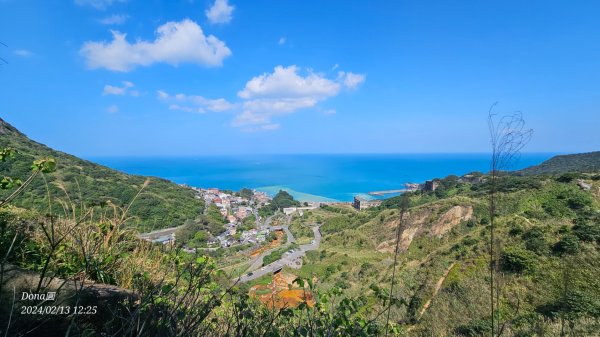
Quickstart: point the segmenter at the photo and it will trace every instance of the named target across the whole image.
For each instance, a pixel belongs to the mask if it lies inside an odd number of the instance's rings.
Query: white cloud
[[[171,103],[169,107],[170,110],[178,110],[188,112],[196,112],[200,113],[211,112],[220,112],[229,111],[237,107],[235,105],[222,98],[214,99],[208,99],[202,96],[196,95],[190,95],[180,94],[172,95],[160,90],[157,93],[157,97],[161,100]]]
[[[285,44],[287,40],[286,37],[281,37],[278,41],[279,46],[280,45],[284,45]]]
[[[130,44],[126,39],[126,34],[115,31],[111,31],[113,35],[113,40],[109,42],[104,41],[98,42],[89,41],[84,43],[79,53],[86,59],[87,66],[92,69],[103,68],[115,71],[127,72],[138,66],[149,66],[155,63],[163,62],[176,66],[181,63],[193,63],[208,66],[220,66],[224,58],[231,56],[231,51],[225,44],[213,35],[206,36],[199,25],[188,19],[178,22],[169,22],[160,26],[156,31],[156,39],[152,41],[139,40]]]
[[[107,108],[107,112],[113,114],[119,112],[119,109],[117,105],[112,105]]]
[[[271,74],[265,73],[251,79],[242,91],[238,92],[239,97],[246,99],[261,97],[315,97],[322,98],[337,95],[340,89],[340,84],[333,80],[328,79],[321,75],[309,71],[307,76],[302,77],[298,73],[299,69],[297,66],[293,65],[288,67],[277,66]]]
[[[121,86],[119,86],[105,85],[103,91],[103,95],[123,95],[128,94],[135,97],[139,96],[139,92],[136,90],[128,90],[133,87],[135,87],[133,83],[127,81],[123,81]]]
[[[33,56],[33,53],[31,51],[24,49],[19,49],[14,51],[14,54],[21,57],[28,57]]]
[[[128,0],[75,0],[75,3],[80,6],[83,6],[88,5],[93,7],[99,10],[103,10],[107,8],[113,4],[114,3],[119,3],[117,2],[123,3],[127,1]]]
[[[267,130],[273,129],[272,127],[260,128],[262,126],[274,125],[271,119],[293,113],[302,109],[312,108],[322,101],[339,94],[342,88],[354,89],[365,80],[365,75],[356,74],[349,72],[339,72],[337,79],[328,79],[324,75],[316,73],[311,70],[307,70],[305,75],[300,74],[301,69],[293,65],[288,67],[277,66],[272,73],[265,73],[255,77],[248,81],[244,89],[238,92],[238,96],[244,100],[242,113],[236,116],[231,124],[233,127],[250,128],[253,132],[258,129]],[[333,114],[336,110],[327,110],[324,114]]]
[[[228,4],[228,0],[215,0],[214,4],[209,9],[205,10],[205,13],[209,22],[214,24],[217,23],[229,23],[232,18],[232,13],[235,7]]]
[[[291,114],[303,109],[315,108],[327,115],[332,115],[337,112],[333,109],[322,110],[318,107],[319,103],[338,94],[344,89],[354,89],[366,79],[365,75],[348,72],[339,72],[336,78],[331,79],[322,74],[316,73],[309,69],[304,71],[297,66],[293,65],[288,67],[279,66],[275,67],[272,73],[264,73],[249,80],[243,89],[237,93],[241,101],[232,103],[222,98],[218,99],[208,99],[202,96],[181,94],[173,95],[161,90],[157,91],[158,99],[169,104],[170,110],[201,113],[230,111],[236,113],[230,125],[245,131],[252,132],[277,130],[282,126],[273,120],[283,116]]]
[[[100,19],[98,19],[98,22],[104,25],[119,25],[124,23],[129,17],[128,15],[122,14],[114,14]]]
[[[355,89],[359,85],[365,81],[366,76],[365,75],[350,73],[352,72],[345,72],[341,71],[339,72],[338,73],[338,79],[340,79],[344,86],[345,86],[350,89]]]

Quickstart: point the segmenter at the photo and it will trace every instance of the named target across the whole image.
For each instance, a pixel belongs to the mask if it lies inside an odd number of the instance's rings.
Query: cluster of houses
[[[240,195],[214,188],[193,188],[197,193],[196,197],[204,200],[207,205],[213,204],[218,208],[222,215],[228,222],[225,226],[227,230],[218,236],[213,240],[208,242],[209,246],[213,246],[229,247],[238,244],[253,243],[257,243],[265,241],[269,231],[256,229],[248,230],[238,233],[238,229],[245,219],[251,216],[257,216],[257,209],[269,203],[271,199],[265,192],[253,191],[251,198],[245,198]]]

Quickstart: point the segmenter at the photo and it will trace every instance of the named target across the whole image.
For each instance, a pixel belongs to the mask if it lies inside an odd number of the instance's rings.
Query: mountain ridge
[[[600,170],[600,151],[593,151],[593,152],[559,155],[553,157],[537,165],[531,166],[515,172],[522,175],[551,174],[573,173],[594,172]]]

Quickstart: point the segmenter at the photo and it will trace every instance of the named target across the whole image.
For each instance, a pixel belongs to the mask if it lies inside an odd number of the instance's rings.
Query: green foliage
[[[514,246],[509,246],[504,249],[501,254],[501,266],[503,270],[510,272],[517,273],[521,273],[533,271],[535,267],[537,261],[537,257],[533,253],[518,247]]]
[[[323,234],[331,234],[340,232],[344,230],[354,229],[366,223],[376,216],[376,213],[370,212],[362,212],[357,214],[345,215],[331,217],[326,219],[320,229]]]
[[[570,320],[576,319],[585,316],[598,316],[599,310],[600,308],[597,300],[578,290],[567,290],[566,294],[562,297],[554,301],[538,307],[537,310],[546,317],[553,318],[564,317]]]
[[[584,220],[574,226],[572,230],[574,235],[578,237],[581,241],[592,242],[596,241],[596,242],[600,243],[600,223],[588,222]]]
[[[287,247],[283,247],[275,250],[263,258],[263,266],[265,266],[282,258],[283,254],[291,248]]]
[[[544,231],[539,228],[534,228],[524,233],[523,238],[525,245],[527,249],[536,253],[542,255],[548,252],[549,245],[545,237]]]
[[[480,319],[475,319],[467,324],[459,326],[455,329],[455,333],[460,336],[468,337],[472,337],[489,336],[492,331],[491,324],[489,319],[484,320]]]
[[[544,199],[541,206],[548,215],[554,217],[564,217],[571,216],[575,213],[581,211],[585,208],[591,206],[593,202],[591,196],[583,191],[580,191],[577,187],[570,185],[560,185],[550,190],[548,194]]]
[[[211,237],[216,236],[224,232],[225,228],[222,223],[218,222],[211,218],[205,215],[203,215],[193,220],[187,220],[182,227],[177,230],[175,234],[177,244],[181,246],[183,245],[187,245],[191,247],[202,247]]]
[[[519,171],[520,174],[530,175],[553,174],[559,174],[577,172],[597,172],[600,168],[600,151],[595,152],[555,156],[545,161],[539,165],[530,167]]]
[[[206,216],[213,221],[219,223],[223,224],[227,223],[225,218],[218,207],[214,204],[210,204],[207,208],[206,212]]]
[[[569,183],[576,179],[581,177],[581,174],[575,173],[566,173],[561,175],[556,178],[556,181],[563,183]]]
[[[556,243],[553,247],[553,251],[559,255],[566,254],[576,254],[579,250],[579,240],[577,236],[570,234],[566,234],[568,235],[563,236],[560,241]]]
[[[259,214],[264,217],[274,214],[275,212],[284,208],[293,207],[297,207],[301,206],[301,203],[297,201],[287,192],[281,189],[273,198],[269,204],[264,206],[259,209]]]
[[[51,198],[63,198],[65,189],[71,193],[70,198],[73,203],[96,207],[98,211],[107,205],[108,200],[117,207],[126,208],[148,179],[148,185],[129,210],[129,224],[138,226],[143,231],[180,225],[187,219],[194,219],[204,207],[202,200],[196,199],[193,191],[163,179],[128,175],[52,149],[29,139],[7,123],[1,121],[4,132],[0,138],[0,155],[0,184],[6,188],[17,186],[19,181],[24,181],[31,173],[32,169],[44,174],[54,172],[46,177]],[[13,205],[45,211],[49,202],[45,199],[48,191],[43,179],[34,179],[26,190],[13,201]],[[7,196],[0,193],[0,199]],[[62,211],[57,205],[56,211]],[[11,177],[12,181],[4,177]]]
[[[247,188],[242,188],[239,192],[240,197],[250,200],[251,199],[253,195],[253,191]]]

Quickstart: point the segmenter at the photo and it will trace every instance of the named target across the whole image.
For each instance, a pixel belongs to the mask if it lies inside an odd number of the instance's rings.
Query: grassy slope
[[[80,200],[89,205],[99,205],[109,200],[121,207],[129,203],[148,178],[150,183],[131,208],[129,214],[135,217],[131,222],[144,230],[181,225],[186,219],[195,218],[201,211],[203,204],[200,200],[194,199],[194,192],[164,179],[125,174],[53,149],[31,140],[0,118],[0,148],[9,147],[16,149],[18,153],[14,158],[0,164],[0,176],[7,175],[24,179],[30,174],[29,168],[33,160],[44,157],[54,157],[57,162],[57,171],[46,176],[52,195],[62,198],[66,195],[57,187],[63,185],[73,201]],[[13,202],[19,207],[45,209],[47,202],[43,199],[47,192],[42,177],[36,179],[23,195]]]
[[[439,198],[429,195],[412,195],[413,203],[419,205],[410,209],[412,214],[421,214],[426,220],[408,248],[400,254],[395,294],[407,302],[393,309],[393,319],[403,321],[418,335],[448,335],[460,330],[478,329],[477,324],[488,317],[487,252],[489,228],[483,219],[487,217],[485,186],[462,185],[448,192],[450,196]],[[512,333],[528,330],[533,322],[526,320],[542,306],[557,297],[557,283],[566,265],[574,275],[585,274],[587,267],[600,272],[600,248],[597,243],[578,240],[577,253],[560,255],[556,250],[557,243],[567,237],[573,237],[573,227],[578,218],[586,218],[599,227],[597,212],[600,208],[600,183],[584,176],[595,187],[590,191],[580,191],[575,182],[561,183],[552,178],[509,178],[512,182],[505,184],[501,195],[497,231],[503,248],[508,251],[516,249],[532,260],[531,269],[517,272],[504,271],[502,281],[510,303],[504,304],[507,317],[523,320],[511,325]],[[291,271],[303,276],[318,276],[320,287],[326,289],[335,285],[344,288],[346,294],[366,294],[374,303],[378,288],[389,289],[393,254],[378,248],[382,242],[394,241],[398,209],[381,209],[361,212],[359,216],[333,212],[326,215],[319,209],[325,224],[322,230],[324,237],[319,251],[308,253],[306,265],[299,271]],[[429,232],[441,216],[452,206],[474,207],[473,221],[462,221],[441,237],[431,236]],[[600,292],[589,279],[592,284],[588,290],[595,298],[600,298]],[[431,299],[430,307],[420,316],[424,304]],[[541,239],[532,239],[532,233],[543,232]],[[576,263],[564,264],[568,261],[588,261],[588,263]],[[527,179],[536,179],[538,183],[529,183]],[[435,289],[441,284],[439,292]]]

